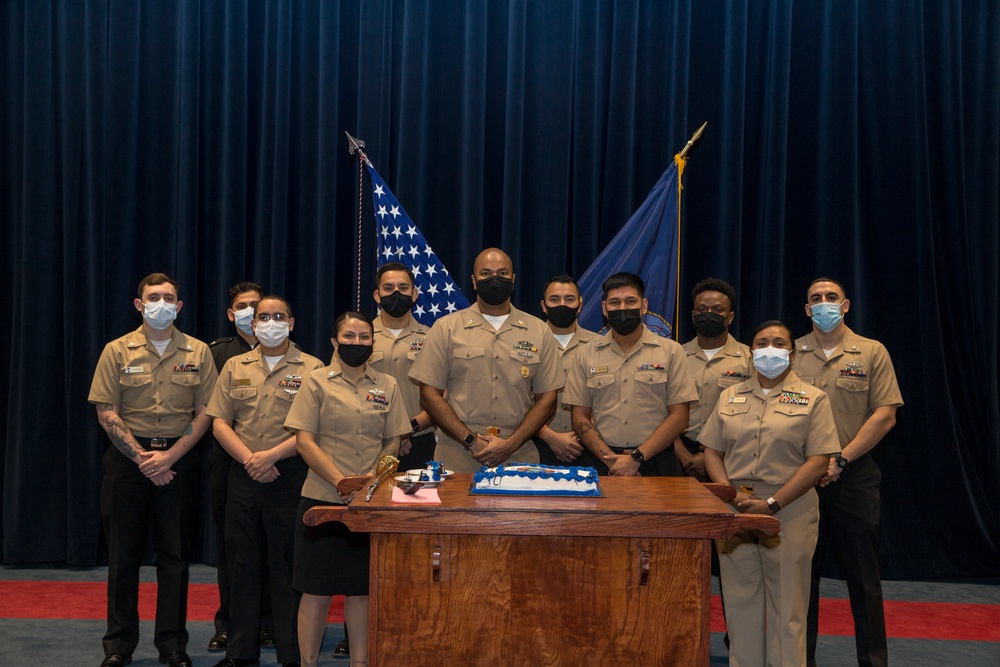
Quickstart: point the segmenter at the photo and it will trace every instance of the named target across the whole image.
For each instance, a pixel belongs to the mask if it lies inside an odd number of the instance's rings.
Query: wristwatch
[[[414,433],[416,432],[420,429],[418,420],[416,418],[412,418],[410,423],[411,427],[411,429]]]
[[[466,450],[470,450],[472,446],[476,440],[476,434],[469,432],[464,439],[463,445]]]
[[[637,448],[630,453],[631,458],[637,462],[641,464],[646,460],[642,452]]]
[[[769,497],[766,502],[772,514],[775,514],[782,509],[780,504],[772,497]]]
[[[840,454],[836,454],[835,458],[837,466],[842,470],[844,470],[848,467],[849,461],[844,457]]]

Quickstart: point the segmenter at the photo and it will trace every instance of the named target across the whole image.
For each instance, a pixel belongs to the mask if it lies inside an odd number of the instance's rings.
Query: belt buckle
[[[486,429],[486,434],[491,436],[495,436],[500,437],[500,428],[495,426],[488,426]]]

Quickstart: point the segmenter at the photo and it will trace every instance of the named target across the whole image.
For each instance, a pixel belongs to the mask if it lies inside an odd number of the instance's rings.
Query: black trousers
[[[551,466],[558,467],[570,466],[585,467],[594,467],[599,473],[607,471],[607,467],[602,460],[600,461],[585,447],[580,455],[570,463],[563,462],[557,457],[549,445],[540,437],[534,437],[533,441],[538,451],[540,463]]]
[[[426,467],[426,463],[433,460],[436,443],[435,432],[432,430],[425,433],[417,435],[411,438],[411,449],[407,454],[401,457],[398,469],[401,473],[411,469],[422,469]]]
[[[847,584],[854,623],[858,665],[887,666],[887,645],[880,572],[880,547],[879,534],[881,474],[871,455],[867,454],[850,463],[834,484],[818,489],[820,504],[819,539],[812,563],[812,582],[807,627],[807,660],[814,664],[818,627],[819,581],[825,558],[831,554],[835,557],[840,574]]]
[[[191,450],[172,467],[176,475],[168,485],[158,487],[143,476],[135,463],[111,446],[104,454],[101,499],[102,521],[108,543],[109,558],[108,575],[108,625],[103,640],[105,655],[115,653],[130,656],[138,645],[139,633],[138,597],[140,567],[151,521],[156,558],[157,595],[154,643],[162,657],[176,651],[185,651],[188,640],[186,621],[188,582],[188,566],[194,510],[196,501],[197,453]]]
[[[226,507],[228,495],[228,480],[233,459],[212,436],[208,435],[209,476],[212,517],[216,527],[217,553],[217,579],[220,602],[214,620],[216,632],[229,631],[230,621],[230,579],[227,552],[225,540]],[[271,616],[270,589],[266,571],[261,601],[262,608],[261,617],[261,630],[273,631]]]
[[[297,634],[297,616],[300,597],[292,588],[292,579],[295,526],[301,489],[307,474],[307,467],[300,457],[295,456],[278,462],[279,477],[275,481],[263,484],[252,480],[240,465],[231,465],[229,474],[226,525],[226,547],[229,555],[230,595],[230,625],[226,656],[235,659],[258,659],[260,655],[259,635],[261,627],[262,604],[261,599],[266,573],[270,582],[270,602],[278,663],[298,662],[300,658]]]

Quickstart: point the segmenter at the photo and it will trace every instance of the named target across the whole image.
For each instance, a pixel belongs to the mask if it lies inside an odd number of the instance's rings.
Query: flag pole
[[[700,139],[707,124],[706,120],[697,130],[681,150],[674,158],[677,169],[677,229],[675,293],[675,312],[673,332],[676,341],[680,317],[680,296],[681,248],[681,224],[682,176],[688,157],[689,152]]]
[[[357,230],[356,260],[355,311],[360,311],[361,291],[362,249],[363,223],[363,200],[364,170],[365,166],[372,166],[364,150],[365,142],[354,137],[345,131],[348,142],[349,156],[357,154],[359,169],[359,188]]]

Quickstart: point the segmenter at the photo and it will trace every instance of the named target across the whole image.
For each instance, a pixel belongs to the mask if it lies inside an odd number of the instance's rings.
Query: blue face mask
[[[766,348],[757,348],[753,349],[753,364],[758,373],[767,378],[772,379],[776,378],[784,372],[790,366],[790,351],[786,349],[776,348],[770,346]]]
[[[177,312],[177,304],[161,300],[157,301],[144,303],[144,309],[143,316],[146,323],[152,328],[156,330],[165,330],[173,323],[176,318]]]
[[[811,318],[816,327],[825,332],[829,332],[836,328],[844,318],[841,312],[842,303],[823,302],[809,305],[812,313]]]
[[[234,312],[234,321],[236,326],[239,330],[247,335],[252,336],[255,334],[251,324],[254,316],[254,309],[251,305],[247,307]]]

